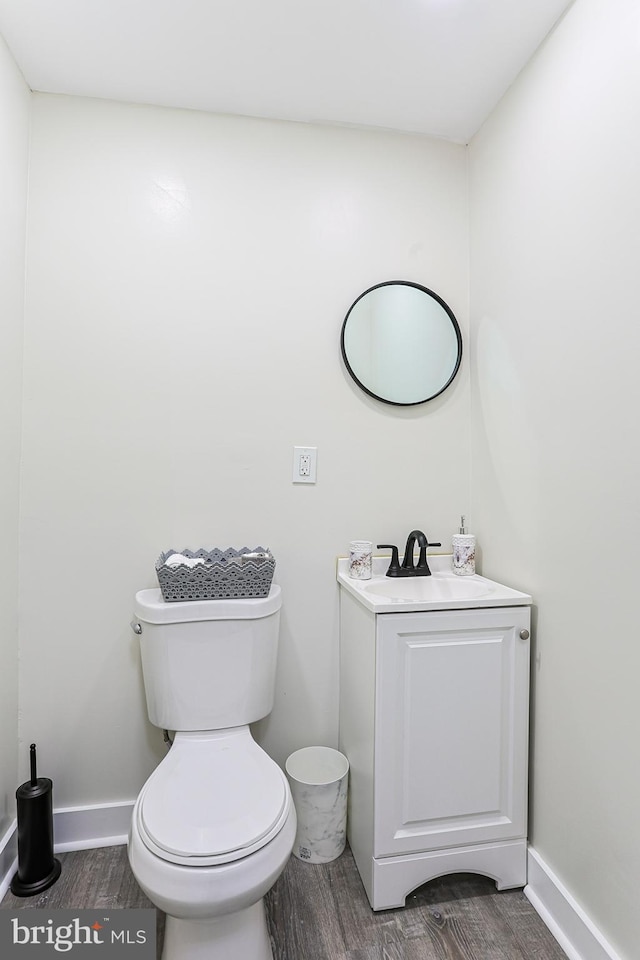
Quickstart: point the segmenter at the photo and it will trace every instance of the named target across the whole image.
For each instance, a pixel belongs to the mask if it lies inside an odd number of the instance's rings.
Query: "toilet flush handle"
[[[140,635],[142,632],[142,626],[137,620],[132,620],[130,624],[131,628],[135,634]]]

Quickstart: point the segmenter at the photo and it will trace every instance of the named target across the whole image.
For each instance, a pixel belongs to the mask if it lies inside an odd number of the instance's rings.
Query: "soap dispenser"
[[[454,573],[462,576],[475,574],[475,559],[476,539],[474,535],[468,533],[465,526],[465,517],[463,514],[458,534],[453,534],[452,541],[452,568]]]

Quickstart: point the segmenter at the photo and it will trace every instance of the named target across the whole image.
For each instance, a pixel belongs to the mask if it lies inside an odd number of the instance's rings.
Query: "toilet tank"
[[[281,597],[280,586],[273,584],[267,598],[177,602],[165,602],[159,589],[142,590],[136,594],[133,627],[139,634],[144,682],[149,719],[155,726],[173,731],[213,730],[251,723],[267,715],[273,706]]]

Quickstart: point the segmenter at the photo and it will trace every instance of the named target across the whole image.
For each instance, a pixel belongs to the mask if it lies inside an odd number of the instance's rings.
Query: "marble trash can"
[[[290,755],[285,766],[297,815],[297,832],[292,853],[299,859],[311,863],[327,863],[340,856],[346,844],[346,829],[349,762],[345,756],[337,750],[322,746],[314,746],[301,749]]]

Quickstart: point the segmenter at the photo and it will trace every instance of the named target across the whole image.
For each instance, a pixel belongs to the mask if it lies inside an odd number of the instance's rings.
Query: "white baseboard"
[[[63,852],[122,844],[126,843],[134,804],[135,800],[123,802],[91,806],[65,808],[54,811],[54,848],[56,852]]]
[[[0,839],[0,903],[8,890],[10,882],[17,865],[17,824],[15,819],[4,835]]]
[[[624,960],[611,946],[557,877],[549,867],[533,848],[529,846],[528,855],[528,884],[524,887],[524,892],[536,911],[550,930],[570,960]]]
[[[54,851],[58,853],[86,849],[125,844],[127,840],[133,807],[135,800],[125,802],[88,806],[65,808],[54,810],[53,816],[54,826]],[[17,824],[15,820],[4,836],[0,840],[0,901],[5,896],[18,865]]]

